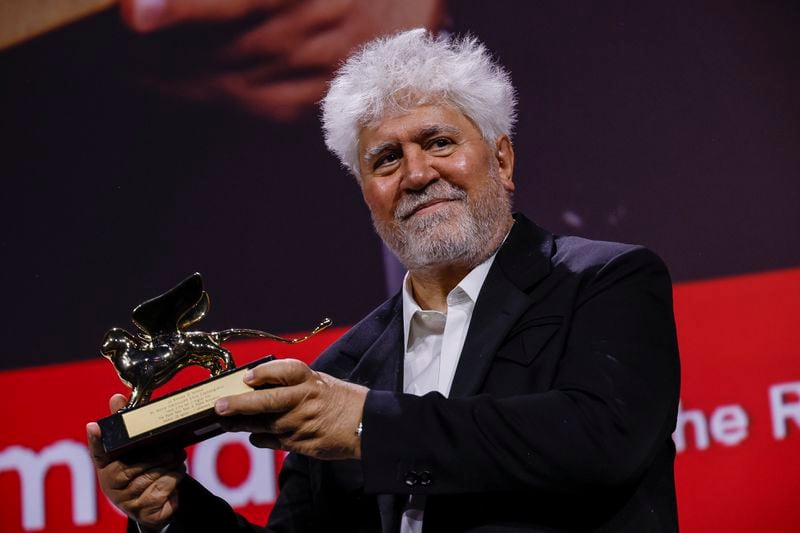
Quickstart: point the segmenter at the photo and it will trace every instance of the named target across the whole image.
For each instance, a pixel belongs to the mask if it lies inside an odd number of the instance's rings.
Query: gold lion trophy
[[[263,331],[248,329],[228,329],[216,332],[187,331],[188,327],[202,319],[208,312],[211,300],[203,288],[202,275],[195,273],[168,291],[137,306],[132,313],[132,320],[139,330],[135,336],[122,328],[113,328],[106,333],[101,348],[101,354],[112,362],[122,382],[132,389],[129,403],[118,412],[98,421],[102,431],[102,443],[106,452],[113,458],[133,450],[168,442],[172,446],[188,446],[224,432],[213,409],[217,398],[254,390],[242,381],[246,370],[275,358],[267,356],[242,367],[236,368],[231,353],[220,344],[232,338],[264,338],[291,344],[300,343],[333,324],[327,317],[309,334],[300,338],[288,339]],[[167,382],[182,369],[191,365],[198,365],[208,369],[211,378],[151,401],[152,391]]]

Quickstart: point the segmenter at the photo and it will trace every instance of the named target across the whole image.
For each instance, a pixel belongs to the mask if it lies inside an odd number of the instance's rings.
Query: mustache
[[[419,209],[425,205],[435,201],[443,201],[454,200],[461,201],[466,200],[467,194],[465,190],[445,181],[441,180],[432,183],[420,191],[409,192],[404,194],[398,203],[394,216],[395,220],[402,221],[407,219]]]

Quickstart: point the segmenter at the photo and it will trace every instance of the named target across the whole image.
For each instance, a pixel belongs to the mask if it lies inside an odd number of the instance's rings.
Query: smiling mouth
[[[434,199],[423,203],[416,206],[409,212],[401,216],[401,220],[407,220],[421,211],[425,210],[429,208],[443,203],[452,202],[458,200],[455,198],[440,198],[438,199]]]

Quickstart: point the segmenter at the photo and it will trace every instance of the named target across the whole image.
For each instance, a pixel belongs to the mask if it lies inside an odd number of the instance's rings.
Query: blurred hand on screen
[[[140,34],[143,52],[136,62],[144,66],[149,80],[164,90],[192,99],[230,102],[254,114],[282,121],[290,121],[313,110],[315,103],[321,99],[331,75],[355,47],[379,35],[416,27],[438,28],[442,14],[441,0],[121,0],[122,15],[127,25]]]
[[[131,518],[139,523],[143,530],[159,531],[172,517],[177,507],[177,485],[185,474],[185,453],[182,449],[164,450],[156,455],[133,458],[124,457],[118,460],[111,460],[106,456],[100,439],[101,431],[97,423],[92,422],[87,425],[87,435],[89,450],[95,465],[101,488],[111,502]],[[109,404],[111,413],[115,413],[128,402],[124,396],[118,394],[111,397]]]

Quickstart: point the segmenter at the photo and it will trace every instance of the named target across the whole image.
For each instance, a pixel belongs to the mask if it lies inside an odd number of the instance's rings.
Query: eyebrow
[[[458,135],[462,133],[461,129],[451,125],[447,125],[435,124],[437,125],[426,126],[417,131],[411,138],[417,140],[425,139],[436,135],[443,134]],[[394,148],[399,144],[395,141],[387,141],[376,145],[365,150],[363,157],[363,161],[369,161],[386,150]]]
[[[391,141],[381,143],[366,150],[363,156],[363,161],[369,161],[380,154],[386,150],[393,148],[397,146],[396,142]]]

